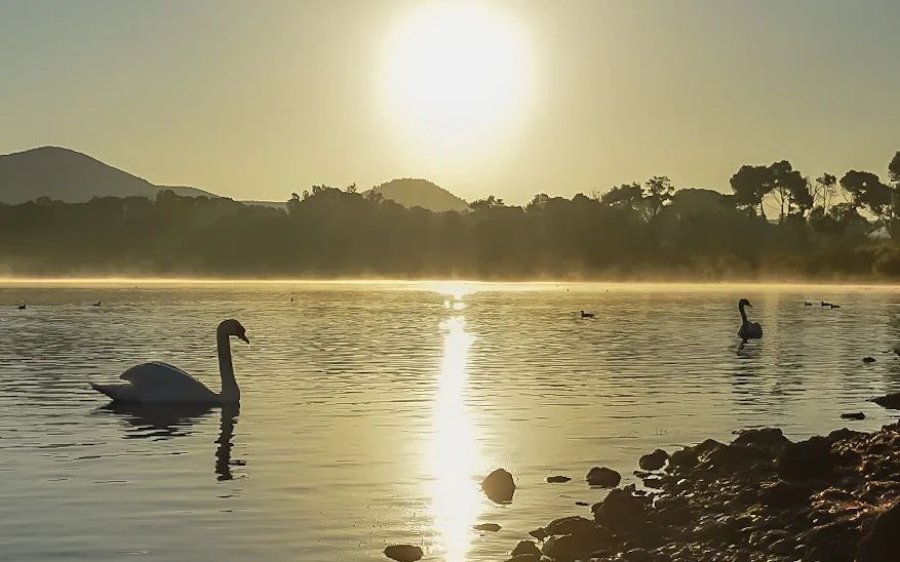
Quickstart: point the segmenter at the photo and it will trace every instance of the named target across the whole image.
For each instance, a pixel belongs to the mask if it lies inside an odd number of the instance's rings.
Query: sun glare
[[[523,114],[530,96],[530,55],[525,33],[516,26],[513,19],[481,3],[456,3],[424,4],[398,24],[389,36],[384,60],[383,81],[390,120],[414,135],[416,142],[428,141],[430,147],[451,148],[476,148],[488,140],[499,140]]]

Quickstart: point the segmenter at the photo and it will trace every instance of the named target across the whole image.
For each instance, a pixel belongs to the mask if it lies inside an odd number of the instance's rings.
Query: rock
[[[636,548],[627,551],[621,555],[621,559],[626,562],[656,562],[656,557],[645,549],[640,548]]]
[[[894,393],[886,395],[874,399],[871,401],[887,409],[900,409],[900,393]]]
[[[781,430],[777,428],[761,428],[740,431],[737,438],[732,441],[732,445],[743,445],[771,450],[780,451],[784,449],[790,442],[783,434]]]
[[[618,486],[621,480],[621,475],[616,471],[606,467],[593,467],[586,476],[586,480],[591,486],[614,487]]]
[[[870,356],[869,356],[862,358],[863,363],[873,363],[877,360],[876,359]]]
[[[859,541],[857,549],[857,562],[895,562],[900,559],[900,501],[877,517],[868,533]]]
[[[651,476],[643,479],[643,483],[645,487],[650,488],[657,489],[661,489],[663,486],[663,479],[657,476]]]
[[[544,527],[545,532],[550,536],[561,535],[576,534],[593,530],[596,525],[593,521],[579,516],[571,516],[554,520]]]
[[[386,547],[383,552],[387,557],[399,562],[415,562],[421,559],[424,555],[423,551],[419,546],[407,545],[403,545],[394,545]]]
[[[702,457],[701,466],[707,469],[722,472],[733,473],[741,471],[746,469],[757,462],[768,460],[768,456],[762,449],[752,447],[745,445],[724,445],[712,450]]]
[[[673,453],[669,459],[669,468],[676,470],[688,470],[694,467],[698,462],[698,456],[694,451],[688,448],[683,448]]]
[[[806,485],[782,481],[778,481],[774,483],[763,485],[759,494],[759,501],[764,505],[781,509],[793,506],[800,506],[808,503],[813,492],[812,488]]]
[[[549,536],[543,527],[538,528],[533,530],[528,533],[528,534],[533,537],[538,541],[542,541]]]
[[[615,544],[615,539],[609,530],[599,526],[593,526],[576,534],[553,536],[546,541],[542,548],[542,553],[556,562],[569,562],[582,559],[594,552],[601,549],[608,548]]]
[[[844,413],[840,415],[841,419],[862,420],[866,418],[865,414],[862,412],[853,412],[849,413]]]
[[[513,556],[505,562],[541,562],[541,557],[540,553],[536,554],[524,554]]]
[[[508,503],[512,501],[516,486],[510,473],[501,468],[493,471],[482,481],[481,487],[489,499],[497,503]]]
[[[636,495],[632,485],[626,488],[618,488],[611,490],[603,501],[592,506],[595,521],[612,530],[618,538],[626,540],[634,546],[655,546],[659,540],[659,529],[648,520],[647,506],[642,498]]]
[[[668,453],[661,449],[657,449],[650,453],[642,456],[639,460],[639,465],[642,470],[658,470],[662,469],[669,457]]]
[[[588,506],[591,505],[587,502],[580,501],[576,501],[575,504],[575,505],[580,506]]]
[[[559,475],[553,475],[555,476],[550,476],[546,478],[546,483],[563,483],[568,482],[572,479],[570,477]]]
[[[784,479],[799,481],[813,479],[825,478],[830,475],[836,460],[831,451],[830,445],[827,439],[823,437],[814,437],[807,440],[792,444],[787,447],[779,458],[777,468],[779,476]]]
[[[511,552],[511,556],[532,555],[540,557],[541,553],[540,549],[536,545],[533,541],[522,540],[515,546]]]
[[[491,532],[495,532],[500,531],[502,527],[498,524],[494,523],[484,523],[480,524],[473,525],[473,529],[481,531]]]

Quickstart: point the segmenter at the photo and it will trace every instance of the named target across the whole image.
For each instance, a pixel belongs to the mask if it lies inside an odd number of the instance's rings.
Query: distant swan
[[[235,379],[231,355],[229,336],[235,336],[248,343],[245,329],[237,320],[229,319],[221,322],[216,331],[222,393],[215,393],[181,369],[162,362],[152,362],[142,364],[129,368],[119,378],[127,382],[104,385],[90,383],[92,388],[117,402],[128,403],[158,404],[163,403],[223,404],[237,404],[240,399],[240,391]]]
[[[738,336],[742,339],[742,343],[746,343],[750,339],[761,339],[763,334],[761,326],[759,323],[749,321],[744,307],[753,307],[745,297],[739,301],[738,306],[742,322],[741,326],[738,332]]]
[[[580,313],[580,317],[583,318],[593,318],[595,317],[594,313],[590,313],[586,312],[583,310],[581,310]]]
[[[26,304],[23,303],[16,308],[19,310],[26,310],[27,307]]]

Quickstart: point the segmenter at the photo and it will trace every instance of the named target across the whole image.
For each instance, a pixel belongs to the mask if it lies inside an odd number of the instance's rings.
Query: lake
[[[528,531],[560,515],[590,514],[575,501],[597,502],[605,493],[583,482],[589,467],[611,466],[632,483],[639,456],[658,447],[670,449],[711,437],[725,441],[736,429],[776,425],[795,439],[844,427],[871,431],[895,418],[866,399],[900,389],[900,360],[889,351],[900,339],[900,291],[893,288],[798,286],[414,283],[17,283],[0,287],[0,559],[20,561],[75,560],[217,561],[384,560],[383,547],[397,542],[420,545],[429,560],[453,562],[500,560]],[[181,366],[218,391],[214,329],[220,320],[231,316],[246,325],[251,344],[233,341],[235,371],[243,393],[239,412],[218,409],[161,413],[111,409],[87,382],[112,382],[128,366],[155,358]],[[511,505],[493,504],[479,490],[480,479],[499,466],[513,473],[518,487]],[[739,350],[737,300],[749,297],[751,318],[762,323],[766,337]],[[485,521],[502,525],[498,533],[477,532],[471,526]],[[864,422],[840,420],[841,412],[865,411]],[[543,479],[556,473],[573,477],[567,484],[546,484]],[[841,309],[822,309],[820,299],[841,304]],[[580,319],[581,309],[595,312],[595,319]]]

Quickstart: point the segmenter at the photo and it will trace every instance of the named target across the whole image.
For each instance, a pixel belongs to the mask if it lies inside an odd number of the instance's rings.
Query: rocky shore
[[[563,517],[535,530],[512,550],[509,562],[572,562],[577,560],[607,562],[900,562],[900,425],[894,423],[870,434],[844,429],[800,442],[791,442],[777,429],[746,430],[728,444],[710,440],[672,452],[655,451],[641,458],[639,475],[646,488],[631,486],[613,488],[604,500],[591,506],[592,517]]]

